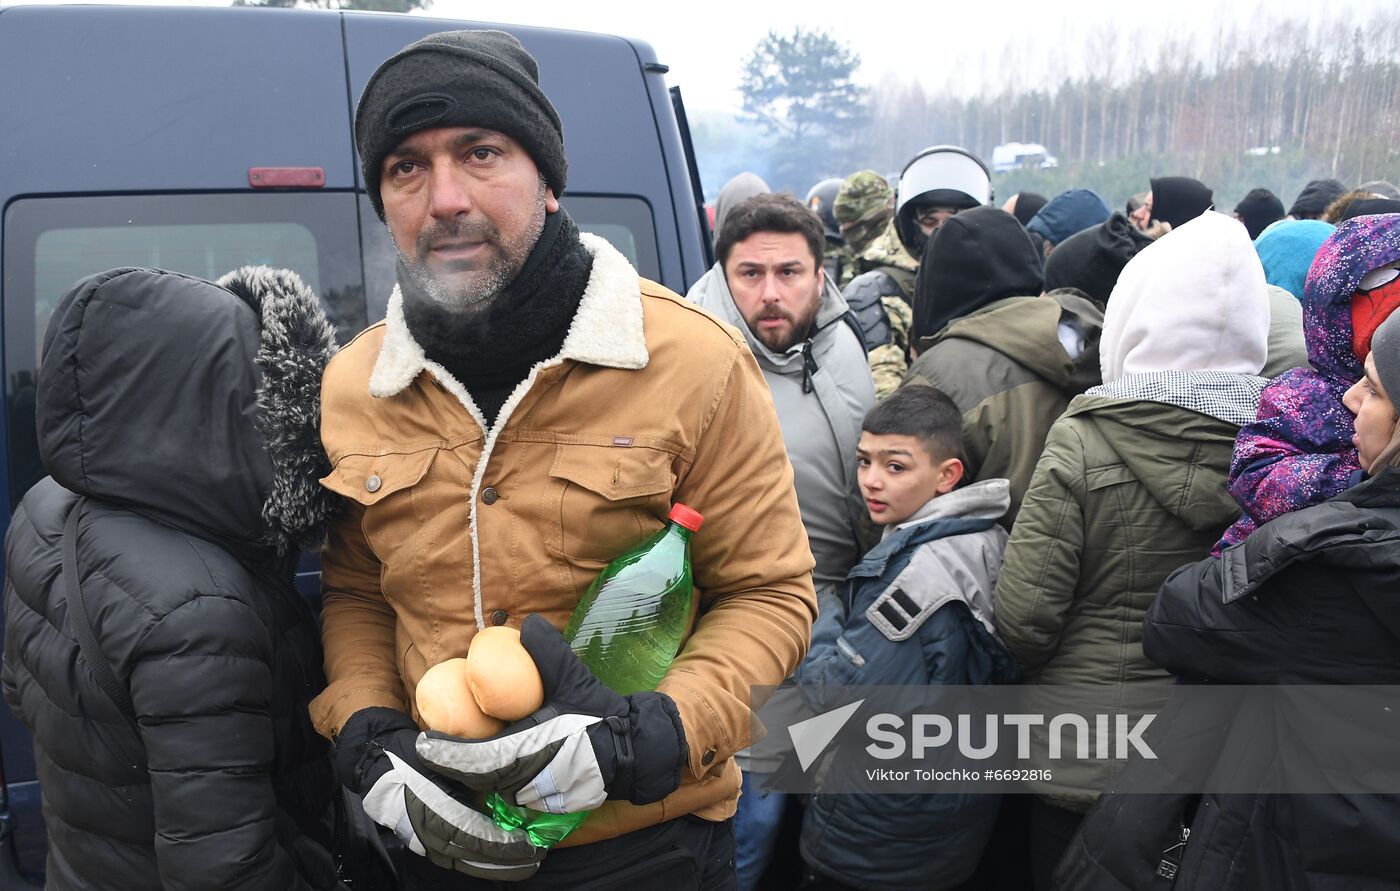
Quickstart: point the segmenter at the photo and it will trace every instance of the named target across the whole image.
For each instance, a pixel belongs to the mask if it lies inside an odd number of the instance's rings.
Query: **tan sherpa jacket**
[[[518,625],[535,612],[562,628],[587,585],[612,557],[662,526],[671,503],[684,502],[706,516],[692,546],[699,612],[691,635],[659,688],[676,700],[691,757],[681,787],[664,801],[643,807],[609,801],[564,843],[596,841],[689,813],[715,820],[734,814],[740,777],[729,756],[750,743],[750,685],[776,685],[793,672],[806,651],[816,607],[811,578],[813,562],[798,512],[793,477],[766,384],[741,335],[660,286],[640,279],[627,261],[602,239],[583,235],[594,261],[589,283],[558,358],[537,365],[506,402],[491,430],[459,381],[425,356],[406,328],[399,292],[391,297],[386,320],[361,334],[332,360],[323,381],[322,438],[334,470],[322,483],[351,500],[323,551],[324,633],[329,688],[311,704],[317,730],[332,737],[356,710],[378,705],[412,712],[413,690],[428,666],[465,654],[475,631],[489,624]]]

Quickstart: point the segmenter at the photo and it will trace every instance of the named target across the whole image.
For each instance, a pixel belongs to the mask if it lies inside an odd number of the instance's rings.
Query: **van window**
[[[213,279],[246,264],[290,268],[320,295],[342,344],[366,326],[364,277],[358,248],[359,231],[354,194],[325,192],[99,196],[31,198],[14,201],[5,212],[2,296],[4,309],[5,366],[10,508],[43,473],[38,455],[34,417],[35,372],[48,320],[61,297],[81,278],[118,266],[151,266]]]
[[[300,223],[205,223],[184,225],[59,228],[40,233],[34,251],[35,330],[41,340],[55,302],[79,280],[93,272],[121,266],[139,265],[179,271],[212,281],[229,271],[246,265],[276,265],[301,271],[301,277],[315,292],[320,293],[316,264],[316,241],[310,230]],[[131,258],[143,258],[141,263],[133,263]]]
[[[578,196],[566,195],[562,202],[582,231],[593,233],[606,239],[625,256],[642,277],[659,281],[660,273],[653,219],[649,205],[641,198],[612,196],[602,197],[582,195]]]
[[[48,319],[62,296],[81,278],[118,266],[152,266],[212,279],[246,264],[291,268],[319,294],[343,344],[370,323],[383,318],[395,277],[396,250],[365,196],[344,192],[265,193],[75,196],[18,199],[9,206],[4,217],[3,280],[0,285],[4,308],[5,386],[11,510],[32,484],[44,476],[38,453],[34,418],[35,374]],[[562,202],[581,229],[607,238],[644,277],[659,281],[661,269],[651,205],[639,197],[567,195]]]

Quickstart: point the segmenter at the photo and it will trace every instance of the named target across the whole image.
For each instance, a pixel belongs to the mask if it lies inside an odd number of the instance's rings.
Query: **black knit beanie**
[[[1393,313],[1378,326],[1373,335],[1371,343],[1371,351],[1375,369],[1381,385],[1392,403],[1400,402],[1400,314]]]
[[[1257,239],[1267,227],[1285,216],[1285,210],[1281,200],[1268,189],[1257,188],[1250,191],[1234,208],[1234,213],[1238,215],[1246,227],[1251,240]]]
[[[1016,296],[1038,296],[1042,291],[1043,269],[1041,256],[1024,227],[1010,214],[994,207],[982,206],[963,211],[943,223],[930,239],[920,264],[913,303],[915,340],[934,335],[951,321],[974,312],[999,299]]]
[[[450,126],[477,126],[496,130],[517,140],[529,154],[557,197],[563,194],[567,171],[561,122],[553,106],[538,86],[538,64],[514,36],[497,30],[462,30],[432,34],[406,47],[380,65],[366,84],[356,111],[355,136],[367,192],[380,219],[385,219],[379,186],[384,158],[412,133],[426,128]]]
[[[1046,292],[1068,287],[1076,288],[1102,304],[1107,303],[1123,267],[1141,250],[1152,242],[1151,238],[1138,230],[1123,213],[1116,213],[1100,225],[1075,234],[1057,246],[1045,262],[1044,285]]]

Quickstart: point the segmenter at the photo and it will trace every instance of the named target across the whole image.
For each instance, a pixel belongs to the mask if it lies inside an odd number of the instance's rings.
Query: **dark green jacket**
[[[1075,399],[1051,430],[1007,548],[997,588],[994,613],[996,630],[1031,684],[1171,685],[1169,674],[1146,659],[1141,645],[1144,616],[1163,581],[1175,568],[1202,558],[1238,510],[1224,487],[1238,425],[1167,403],[1086,394]],[[1050,803],[1085,812],[1122,763],[1111,761],[1046,761],[1031,766],[1053,769],[1054,781],[1033,786]],[[1065,710],[1062,690],[1043,689],[1039,694],[1050,712]],[[1044,747],[1033,747],[1033,756],[1044,758]]]
[[[974,313],[958,319],[919,344],[919,353],[904,382],[935,386],[949,396],[963,413],[964,461],[969,482],[1002,477],[1010,480],[1011,508],[1001,522],[1008,528],[1016,517],[1049,430],[1073,397],[1099,381],[1098,341],[1103,321],[1102,311],[1085,298],[1063,290],[1043,297],[1013,297],[996,301]],[[1083,337],[1085,350],[1072,360],[1059,337],[1062,322],[1075,328]]]

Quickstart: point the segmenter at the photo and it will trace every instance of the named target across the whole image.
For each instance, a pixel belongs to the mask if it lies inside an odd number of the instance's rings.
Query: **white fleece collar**
[[[649,361],[643,326],[643,313],[638,275],[625,258],[605,239],[589,233],[580,233],[580,240],[594,261],[581,302],[558,356],[545,364],[556,364],[563,360],[623,369],[642,369]],[[462,400],[466,392],[442,366],[429,360],[410,332],[405,319],[400,288],[396,285],[390,298],[385,321],[385,335],[369,381],[370,395],[381,398],[396,395],[410,385],[425,369],[430,371]]]

